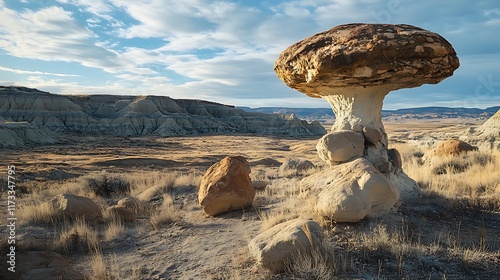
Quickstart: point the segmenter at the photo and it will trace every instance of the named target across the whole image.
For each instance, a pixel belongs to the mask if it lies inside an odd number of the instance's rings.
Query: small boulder
[[[16,279],[34,280],[61,279],[84,280],[85,278],[82,274],[76,271],[71,267],[69,262],[62,256],[54,252],[40,251],[29,251],[18,254],[18,265],[16,265]]]
[[[392,164],[393,167],[398,169],[402,168],[402,158],[398,150],[394,148],[391,148],[390,150],[389,148],[387,152],[389,160]]]
[[[261,233],[251,240],[248,246],[250,252],[261,265],[273,271],[277,272],[283,270],[286,262],[292,259],[293,255],[297,253],[302,253],[306,252],[312,248],[320,245],[323,239],[321,227],[314,221],[302,218],[296,219],[281,223]]]
[[[358,158],[348,163],[342,164],[315,174],[303,179],[301,183],[301,190],[305,196],[309,195],[317,198],[315,210],[321,215],[338,222],[356,222],[366,217],[377,217],[387,213],[399,200],[400,196],[399,190],[367,160],[363,158]]]
[[[337,164],[348,161],[356,157],[363,155],[364,145],[364,138],[362,134],[351,130],[341,130],[324,135],[319,141],[316,147],[319,157],[331,166],[337,165]]]
[[[78,196],[70,194],[61,194],[56,196],[51,200],[49,202],[56,210],[62,212],[63,214],[72,218],[80,217],[84,217],[88,221],[95,220],[103,217],[100,209],[98,205],[93,202],[90,198]]]
[[[365,140],[371,144],[372,145],[376,145],[381,141],[382,137],[382,136],[381,132],[376,129],[368,127],[363,127],[363,134],[365,138]]]
[[[248,161],[244,157],[238,156],[228,156],[211,166],[203,176],[198,192],[198,200],[205,213],[212,216],[225,212],[244,208],[251,205],[255,196],[255,191],[249,176],[250,168]]]
[[[116,217],[116,218],[126,222],[134,222],[136,218],[136,212],[133,210],[126,208],[123,206],[114,205],[109,207],[108,207],[106,211],[107,211],[108,215],[112,217]]]
[[[290,174],[291,170],[292,171],[296,173],[299,174],[315,167],[315,166],[312,162],[308,160],[299,159],[293,158],[295,159],[289,159],[282,164],[279,169],[279,173],[283,176],[284,175]]]
[[[455,156],[466,152],[473,151],[477,150],[477,147],[475,147],[461,140],[454,139],[450,139],[441,142],[436,145],[436,147],[433,152],[434,156],[439,156],[437,157],[453,155]]]

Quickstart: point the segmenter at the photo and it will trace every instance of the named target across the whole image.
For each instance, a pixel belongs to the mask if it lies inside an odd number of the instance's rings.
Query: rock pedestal
[[[311,97],[324,99],[330,104],[336,116],[336,120],[330,133],[321,138],[317,146],[318,156],[331,166],[332,170],[305,179],[303,183],[305,189],[314,184],[314,189],[323,188],[321,192],[313,192],[318,198],[317,210],[323,214],[338,221],[355,221],[374,214],[378,215],[389,210],[399,198],[406,199],[420,195],[420,190],[417,184],[402,171],[401,157],[395,149],[388,150],[388,139],[383,126],[381,115],[384,97],[392,90],[415,87],[425,84],[435,84],[450,76],[460,64],[454,48],[440,35],[411,25],[369,24],[345,24],[314,35],[292,45],[282,52],[275,64],[274,69],[281,80],[289,86]],[[320,187],[313,180],[325,183]]]

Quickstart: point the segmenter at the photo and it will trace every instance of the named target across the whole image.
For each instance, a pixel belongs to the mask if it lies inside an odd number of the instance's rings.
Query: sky
[[[418,0],[302,0],[292,1],[270,0],[245,0],[223,1],[197,0],[0,0],[0,85],[16,85],[36,88],[54,93],[73,94],[165,95],[174,98],[202,99],[237,106],[260,107],[278,106],[287,107],[330,107],[324,100],[311,98],[284,85],[273,71],[273,65],[280,53],[290,45],[309,36],[341,24],[358,22],[371,23],[411,24],[440,34],[454,46],[462,65],[454,74],[439,84],[391,92],[384,101],[384,109],[394,109],[429,106],[469,107],[482,108],[500,105],[500,1],[486,0]]]

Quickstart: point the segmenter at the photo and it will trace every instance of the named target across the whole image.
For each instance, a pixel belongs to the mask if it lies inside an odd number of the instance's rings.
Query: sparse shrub
[[[130,182],[122,176],[118,175],[113,175],[104,173],[98,175],[94,177],[89,177],[85,179],[88,188],[89,188],[98,196],[109,198],[113,195],[126,195],[130,193]]]
[[[56,211],[52,204],[47,202],[43,202],[39,200],[36,200],[26,204],[21,204],[16,212],[22,224],[47,225],[56,225],[60,223],[64,220],[64,216],[61,211]]]

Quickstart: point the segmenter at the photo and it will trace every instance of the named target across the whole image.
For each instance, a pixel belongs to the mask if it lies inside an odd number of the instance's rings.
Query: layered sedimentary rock
[[[226,105],[200,100],[175,100],[171,98],[162,96],[148,96],[144,97],[130,96],[90,95],[57,95],[23,87],[0,87],[0,130],[4,127],[1,120],[5,122],[23,122],[28,124],[33,128],[42,128],[54,132],[66,132],[85,133],[120,136],[180,136],[213,133],[251,133],[269,135],[283,135],[296,136],[319,135],[326,133],[324,129],[318,122],[309,123],[298,119],[288,119],[278,115],[252,113]],[[5,140],[0,142],[0,146],[7,146]]]

